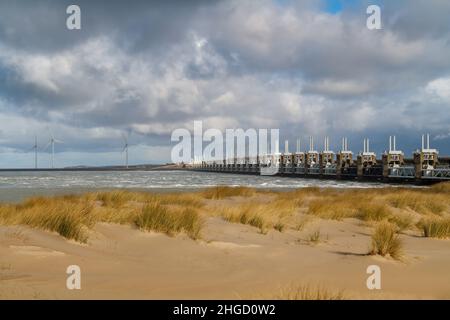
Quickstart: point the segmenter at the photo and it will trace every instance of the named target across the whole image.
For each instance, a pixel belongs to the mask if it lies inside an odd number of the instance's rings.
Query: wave
[[[16,189],[24,188],[29,189],[50,188],[54,189],[87,188],[141,188],[145,189],[166,188],[182,189],[187,188],[204,188],[218,185],[243,186],[272,189],[285,188],[322,187],[343,188],[369,188],[387,186],[380,183],[371,183],[351,181],[318,180],[310,179],[243,175],[199,172],[181,171],[136,171],[122,172],[113,171],[109,172],[16,172],[0,173],[0,189]]]

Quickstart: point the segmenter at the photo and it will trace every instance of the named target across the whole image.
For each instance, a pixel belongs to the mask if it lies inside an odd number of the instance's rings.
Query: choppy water
[[[79,192],[87,190],[119,188],[136,189],[190,189],[201,188],[218,185],[245,186],[274,189],[307,187],[311,186],[344,188],[351,187],[357,187],[361,188],[383,186],[379,183],[366,183],[351,181],[341,181],[306,179],[297,178],[262,176],[229,174],[183,171],[104,171],[82,172],[69,172],[0,172],[0,201],[18,201],[27,196],[40,194],[44,195],[75,192]]]
[[[341,181],[306,179],[297,178],[262,176],[182,171],[106,171],[84,172],[69,172],[10,172],[0,173],[0,189],[9,188],[123,188],[138,188],[143,189],[150,188],[201,188],[218,185],[247,186],[261,188],[297,188],[313,186],[326,187],[372,187],[382,184],[364,183],[353,181]]]

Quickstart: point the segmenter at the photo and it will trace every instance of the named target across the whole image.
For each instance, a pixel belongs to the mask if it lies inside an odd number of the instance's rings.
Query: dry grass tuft
[[[312,217],[308,216],[303,216],[298,219],[297,219],[295,223],[294,230],[299,231],[301,231],[305,229],[306,225],[312,221],[313,219]]]
[[[235,187],[221,186],[217,186],[204,190],[202,193],[203,197],[207,199],[217,200],[235,196],[248,197],[254,195],[256,191],[252,188],[244,187]]]
[[[386,256],[388,255],[397,260],[401,258],[403,254],[402,251],[402,243],[396,230],[395,226],[390,223],[386,221],[381,221],[377,226],[372,237],[372,247],[370,253],[372,255],[377,255]]]
[[[257,204],[250,202],[241,203],[236,205],[219,208],[220,215],[226,220],[230,222],[251,225],[260,229],[261,233],[265,234],[272,228],[282,232],[287,227],[287,223],[291,218],[296,209],[293,203],[291,202],[280,200],[276,200],[269,203],[261,203]]]
[[[284,231],[286,226],[285,224],[281,222],[278,222],[272,227],[276,230],[280,232],[283,232]]]
[[[305,199],[310,192],[313,192],[307,188],[305,189],[299,189],[292,191],[285,191],[277,192],[276,195],[276,199],[279,201],[283,201],[292,203],[292,205],[298,208],[303,206],[305,203]]]
[[[97,193],[96,196],[96,200],[101,202],[103,206],[107,207],[118,208],[124,206],[127,202],[131,201],[135,201],[138,198],[139,194],[130,192],[129,191],[117,190],[118,191],[103,192]]]
[[[387,199],[388,203],[395,208],[404,209],[408,208],[422,214],[440,214],[444,212],[448,207],[449,199],[447,195],[441,194],[434,194],[429,191],[407,190],[402,190],[388,196]]]
[[[201,208],[204,204],[204,201],[199,193],[174,193],[172,194],[160,194],[154,195],[149,199],[147,196],[146,201],[156,200],[165,205],[177,205],[187,207]]]
[[[450,182],[442,182],[444,183],[439,183],[434,185],[430,188],[432,193],[443,193],[450,194]]]
[[[308,236],[308,241],[313,244],[318,244],[320,242],[321,238],[321,234],[320,230],[316,230]]]
[[[63,199],[59,200],[52,198],[32,198],[16,206],[4,206],[0,207],[0,223],[7,225],[26,225],[33,227],[56,232],[68,239],[73,239],[80,242],[87,242],[87,229],[93,226],[95,222],[92,214],[93,206],[91,203],[82,203],[67,201]]]
[[[299,286],[291,286],[280,290],[280,293],[274,297],[274,299],[283,300],[342,300],[346,299],[345,292],[341,290],[332,290],[323,286],[301,285]]]
[[[313,215],[317,216],[324,219],[341,220],[345,218],[354,217],[357,213],[357,209],[352,202],[344,198],[327,197],[325,198],[312,200],[309,205],[307,213]]]
[[[439,184],[430,188],[418,189],[394,188],[376,189],[346,190],[322,190],[309,201],[309,205],[307,209],[307,214],[313,215],[325,219],[342,220],[346,218],[357,218],[367,222],[379,222],[384,220],[388,220],[398,226],[401,231],[411,229],[415,229],[416,218],[414,216],[414,211],[420,215],[433,216],[439,215],[443,217],[449,212],[450,198],[447,193],[449,193],[449,183],[445,184]]]
[[[154,201],[158,201],[162,204],[187,206],[199,208],[203,206],[203,198],[197,193],[164,193],[134,192],[123,190],[93,193],[89,193],[84,196],[84,200],[90,201],[91,200],[99,201],[104,207],[117,208],[122,208],[132,203],[142,203]]]
[[[450,218],[431,217],[427,218],[421,220],[418,225],[422,230],[425,237],[428,237],[444,239],[450,237]]]
[[[365,221],[381,221],[385,219],[386,219],[392,215],[392,211],[387,205],[378,203],[370,202],[366,203],[362,203],[358,205],[358,210],[357,217]]]
[[[402,231],[415,228],[414,227],[414,217],[412,214],[406,213],[398,213],[394,215],[393,215],[388,219],[389,221],[397,226],[399,231]]]
[[[73,239],[80,242],[87,242],[89,231],[96,223],[101,222],[124,224],[137,224],[143,229],[159,230],[168,234],[174,234],[185,231],[191,238],[195,239],[199,237],[202,225],[202,221],[196,209],[203,206],[203,199],[196,193],[170,194],[157,194],[142,192],[119,191],[89,193],[82,195],[68,195],[56,197],[35,197],[25,200],[22,204],[12,205],[0,205],[0,224],[7,225],[24,225],[56,232],[68,239]],[[160,210],[153,217],[149,211],[147,203],[157,203]]]
[[[158,202],[148,203],[143,209],[141,213],[135,218],[134,222],[141,230],[150,231],[163,232],[171,236],[184,231],[188,236],[194,240],[200,238],[200,234],[203,224],[203,220],[195,209],[191,208],[187,208],[182,210],[178,210],[170,209],[162,205]]]
[[[259,229],[261,233],[266,234],[268,226],[268,222],[260,213],[256,212],[252,212],[252,207],[247,205],[243,205],[245,206],[226,208],[222,209],[221,215],[225,220],[233,223],[237,223],[249,225],[253,226]]]

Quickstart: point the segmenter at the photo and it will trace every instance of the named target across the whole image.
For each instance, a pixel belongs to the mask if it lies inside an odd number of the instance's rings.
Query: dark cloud
[[[367,0],[344,6],[342,12],[331,14],[325,10],[324,2],[308,1],[116,1],[76,1],[82,10],[82,31],[70,31],[65,28],[66,8],[72,1],[0,1],[0,118],[4,123],[0,140],[0,145],[9,150],[27,150],[31,136],[37,133],[47,137],[47,127],[53,128],[67,143],[58,147],[60,151],[106,152],[120,144],[120,132],[131,131],[136,144],[159,146],[168,146],[170,133],[174,128],[192,125],[193,120],[204,120],[207,127],[278,127],[290,138],[306,134],[340,136],[349,135],[355,143],[370,132],[374,143],[381,151],[386,136],[396,132],[408,150],[416,144],[417,131],[431,131],[444,151],[449,152],[450,95],[446,85],[450,83],[450,25],[450,5],[444,1],[381,1],[383,30],[369,31],[365,25]]]
[[[450,2],[443,0],[417,0],[412,3],[404,1],[382,1],[384,12],[386,28],[392,30],[397,34],[409,40],[419,40],[425,38],[432,38],[440,40],[450,39]]]

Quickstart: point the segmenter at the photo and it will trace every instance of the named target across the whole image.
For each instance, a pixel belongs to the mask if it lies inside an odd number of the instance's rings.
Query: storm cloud
[[[280,128],[282,137],[292,139],[313,135],[321,139],[325,135],[333,136],[332,146],[337,149],[340,136],[349,136],[352,149],[358,152],[363,137],[370,137],[377,153],[386,149],[386,136],[396,133],[399,146],[409,155],[418,146],[421,132],[431,132],[435,146],[443,153],[450,154],[450,6],[447,1],[375,1],[382,9],[382,30],[367,30],[366,23],[368,1],[341,1],[342,9],[333,12],[326,1],[75,1],[1,1],[0,6],[0,166],[27,165],[32,162],[25,153],[31,148],[36,134],[44,146],[51,132],[65,143],[57,147],[60,165],[120,163],[121,136],[128,133],[135,150],[132,163],[170,161],[170,134],[175,128],[192,126],[194,120],[203,120],[206,128]],[[81,7],[82,29],[75,31],[66,29],[66,7],[74,3]]]

